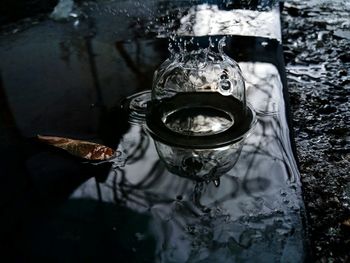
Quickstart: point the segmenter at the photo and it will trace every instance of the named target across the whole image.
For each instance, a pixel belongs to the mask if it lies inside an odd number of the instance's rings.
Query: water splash
[[[225,53],[223,49],[226,45],[226,36],[225,36],[221,38],[218,43],[218,49],[220,54],[222,55],[226,54]]]
[[[213,182],[216,187],[219,187],[220,185],[220,178],[217,178],[216,180],[215,178]]]
[[[60,0],[56,6],[53,11],[50,15],[50,19],[51,18],[56,21],[65,21],[72,17],[76,18],[78,15],[75,13],[73,13],[73,10],[75,6],[75,4],[73,0]]]
[[[126,98],[122,103],[122,109],[123,109],[129,112],[129,122],[137,124],[142,124],[145,120],[146,115],[147,111],[147,106],[148,104],[151,100],[151,91],[149,90],[145,90],[147,91],[140,92]]]

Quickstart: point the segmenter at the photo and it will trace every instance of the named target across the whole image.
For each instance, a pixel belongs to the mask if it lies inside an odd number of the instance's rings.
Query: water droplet
[[[226,79],[222,79],[219,83],[219,91],[222,95],[227,96],[231,94],[232,88],[232,84],[230,80]]]
[[[222,76],[221,74],[220,79],[225,80],[229,78],[226,71],[223,71]]]
[[[221,84],[221,88],[226,91],[229,90],[230,90],[231,86],[231,82],[228,80],[224,80],[219,84]]]
[[[221,55],[222,55],[224,54],[223,47],[226,46],[226,37],[222,37],[224,38],[221,38],[218,44],[218,49]]]
[[[220,178],[217,178],[216,180],[215,178],[213,182],[216,187],[219,187],[220,183]]]
[[[216,47],[215,46],[211,37],[209,37],[209,49]]]

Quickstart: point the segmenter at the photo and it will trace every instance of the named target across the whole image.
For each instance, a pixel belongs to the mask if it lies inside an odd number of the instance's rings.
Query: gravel
[[[289,1],[284,4],[282,16],[283,39],[289,92],[294,125],[294,129],[303,187],[304,200],[308,214],[308,226],[315,262],[346,262],[350,260],[350,136],[349,128],[350,120],[350,102],[350,22],[349,18],[350,6],[350,1],[323,1]]]

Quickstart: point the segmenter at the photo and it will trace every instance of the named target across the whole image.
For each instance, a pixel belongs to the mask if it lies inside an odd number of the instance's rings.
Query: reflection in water
[[[225,37],[218,42],[218,52],[211,50],[211,46],[206,49],[197,49],[190,51],[184,50],[178,54],[174,54],[168,59],[155,71],[152,92],[152,97],[146,115],[147,130],[154,139],[157,152],[169,171],[180,176],[203,182],[213,181],[217,187],[220,183],[220,177],[231,169],[238,159],[244,140],[254,123],[254,113],[252,109],[246,106],[246,93],[244,81],[241,71],[237,63],[223,52]],[[196,189],[196,193],[202,192]]]
[[[103,177],[104,173],[89,173],[91,166],[83,170],[76,169],[66,172],[74,161],[68,162],[63,157],[55,162],[55,156],[45,153],[32,156],[23,163],[24,176],[29,174],[40,193],[35,198],[48,200],[48,206],[52,207],[52,195],[66,198],[75,189],[70,198],[63,206],[73,205],[72,213],[68,216],[60,210],[52,217],[62,225],[58,229],[56,224],[41,226],[41,222],[26,225],[35,232],[28,242],[36,245],[39,238],[45,245],[38,245],[33,253],[40,256],[55,248],[61,253],[84,241],[88,244],[78,254],[83,255],[106,249],[96,250],[93,232],[103,233],[100,240],[107,238],[108,249],[116,253],[118,260],[133,262],[256,262],[303,262],[303,233],[300,212],[302,208],[298,172],[291,152],[282,96],[282,87],[278,70],[270,63],[239,63],[248,82],[247,89],[247,99],[258,112],[257,123],[249,136],[242,144],[200,150],[170,146],[160,142],[153,142],[142,126],[143,104],[145,98],[133,105],[133,110],[138,109],[137,115],[130,113],[131,123],[124,126],[124,117],[120,108],[105,122],[110,132],[108,136],[119,153],[107,177]],[[89,105],[98,101],[96,87],[91,87],[92,79],[85,77],[94,74],[87,66],[93,53],[86,54],[87,44],[83,39],[79,42],[82,47],[84,63],[80,63],[76,56],[70,56],[66,46],[61,44],[61,53],[57,51],[49,40],[54,29],[48,35],[45,26],[38,26],[29,32],[38,37],[34,41],[31,35],[18,44],[21,48],[2,51],[5,88],[19,128],[29,134],[43,129],[43,123],[48,123],[47,127],[55,131],[94,131],[95,127]],[[158,9],[154,1],[102,1],[101,6],[115,5],[118,13],[109,18],[97,9],[90,11],[96,19],[96,34],[90,43],[94,49],[95,59],[102,94],[107,109],[120,98],[149,87],[143,75],[149,75],[163,58],[167,48],[163,40],[134,40],[138,33],[144,34],[143,21],[149,21],[150,9]],[[169,23],[178,29],[183,27],[179,20],[193,22],[193,26],[200,33],[198,18],[208,21],[219,21],[223,27],[219,29],[226,33],[224,26],[236,22],[231,15],[235,12],[223,13],[212,6],[202,6],[191,10],[192,18],[187,17],[186,10]],[[29,60],[38,62],[38,72],[61,73],[65,78],[51,78],[51,83],[37,81],[37,74],[27,73]],[[255,45],[254,38],[237,38],[245,52],[258,50],[262,53],[266,53],[271,42],[265,38],[267,45]],[[188,180],[192,175],[201,175],[215,182],[207,184],[204,180]],[[48,72],[47,66],[61,54],[64,62],[53,64]],[[29,125],[28,120],[40,119],[40,115],[48,119],[50,123],[42,121]],[[38,49],[46,50],[46,58],[38,61]],[[16,64],[6,53],[20,54]],[[104,214],[101,208],[108,206],[114,217]],[[90,213],[81,215],[85,200]],[[46,237],[52,234],[57,243],[46,242]],[[17,89],[25,84],[32,95]],[[103,201],[96,207],[91,205],[94,199]],[[125,27],[131,21],[136,28]],[[97,189],[95,178],[87,179],[98,174]],[[77,109],[85,109],[85,113],[77,113]],[[17,75],[21,75],[21,82],[8,80],[18,80]],[[73,229],[66,231],[68,225],[73,225]],[[152,244],[143,249],[144,242]],[[73,69],[66,70],[68,62]],[[31,38],[29,47],[24,43]],[[242,46],[254,43],[250,48]],[[43,97],[36,94],[51,94]],[[162,28],[154,26],[160,33]],[[72,48],[73,43],[65,41]],[[134,41],[128,44],[127,38]],[[42,233],[38,239],[38,230]],[[140,117],[136,122],[134,116]],[[36,205],[36,200],[30,203]]]
[[[243,140],[227,146],[210,149],[203,149],[183,148],[175,147],[155,140],[155,146],[160,157],[170,171],[175,174],[192,179],[200,181],[212,181],[218,185],[219,177],[223,175],[231,169],[237,161],[243,145]]]
[[[234,160],[230,161],[228,156],[241,148],[234,145],[242,141],[254,124],[254,111],[246,105],[246,93],[244,80],[240,69],[236,61],[226,55],[222,50],[226,39],[222,38],[218,43],[216,52],[210,39],[211,45],[206,49],[197,48],[191,51],[185,50],[177,54],[173,54],[169,59],[165,60],[155,72],[151,99],[146,116],[146,123],[147,129],[156,142],[158,151],[170,169],[179,174],[200,180],[217,180],[219,173],[214,171],[221,166],[226,168],[226,163],[233,164]],[[220,161],[214,158],[223,158]]]
[[[276,114],[280,111],[279,107],[284,108],[282,93],[281,92],[283,88],[279,74],[276,68],[272,64],[266,63],[240,63],[241,66],[244,73],[244,77],[246,81],[247,88],[248,100],[258,114],[267,115]]]
[[[129,132],[125,134],[121,144],[126,149],[136,149],[127,152],[125,156],[126,162],[124,167],[116,165],[102,186],[102,201],[107,202],[114,202],[121,206],[151,217],[148,229],[141,233],[144,237],[156,239],[155,251],[149,251],[154,257],[154,262],[220,262],[252,261],[267,262],[280,261],[301,262],[303,257],[301,253],[303,234],[300,219],[300,211],[301,205],[297,170],[287,141],[288,131],[285,124],[283,100],[276,100],[278,107],[269,112],[270,108],[265,106],[258,116],[258,121],[251,134],[242,144],[209,150],[183,149],[155,141],[155,145],[142,142],[151,139],[144,132],[140,124],[132,124]],[[249,86],[250,91],[247,98],[251,104],[259,106],[261,101],[254,101],[255,95],[262,90],[269,92],[264,82],[276,83],[279,78],[277,69],[269,63],[240,63],[244,74],[255,81],[254,85]],[[96,197],[93,181],[89,181],[74,192],[72,198]],[[280,98],[282,94],[281,86],[272,85],[270,92],[276,92],[273,98]],[[215,181],[207,185],[206,180]],[[252,76],[253,72],[258,72],[257,76]],[[202,180],[197,180],[200,175]],[[160,163],[158,153],[162,161]]]

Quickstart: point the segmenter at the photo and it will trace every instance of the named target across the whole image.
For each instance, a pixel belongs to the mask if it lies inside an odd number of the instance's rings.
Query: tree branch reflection
[[[229,149],[207,149],[200,153],[196,149],[176,150],[166,145],[153,144],[140,124],[132,124],[129,132],[123,137],[119,146],[124,155],[125,161],[123,165],[115,165],[103,187],[104,201],[113,202],[117,205],[150,216],[151,220],[149,231],[158,243],[155,253],[158,262],[165,262],[183,257],[195,261],[206,255],[224,255],[219,251],[226,251],[233,259],[253,252],[247,251],[270,251],[271,255],[283,251],[286,240],[301,235],[294,228],[293,220],[300,218],[295,214],[299,206],[295,190],[292,186],[296,182],[295,164],[290,156],[288,134],[282,97],[282,88],[277,68],[268,63],[247,63],[241,65],[243,72],[248,80],[248,100],[257,111],[257,124],[242,145],[227,153],[227,160],[221,164],[223,152]],[[271,242],[275,242],[272,249],[266,246]],[[220,184],[211,182],[220,179]],[[276,105],[271,108],[271,101]],[[110,199],[108,192],[112,193]],[[199,174],[203,177],[195,177]]]

